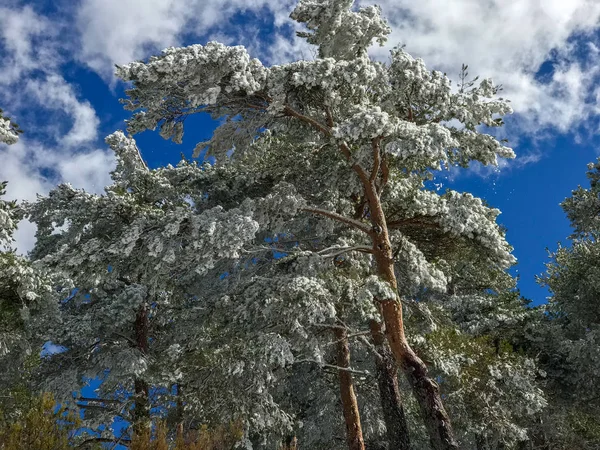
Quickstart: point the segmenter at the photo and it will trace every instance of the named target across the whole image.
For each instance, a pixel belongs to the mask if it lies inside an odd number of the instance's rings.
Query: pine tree
[[[179,353],[178,342],[185,342],[190,336],[181,334],[182,326],[178,329],[179,339],[173,336],[174,322],[187,303],[193,302],[190,286],[196,286],[206,273],[217,279],[221,267],[234,257],[245,240],[253,237],[257,228],[249,214],[240,208],[202,207],[201,195],[192,189],[189,196],[179,180],[188,178],[190,184],[204,182],[206,177],[200,167],[185,164],[152,171],[146,167],[134,142],[120,133],[115,133],[106,139],[116,155],[118,164],[112,175],[114,183],[107,187],[104,195],[90,194],[63,184],[35,202],[26,206],[27,216],[38,225],[37,242],[31,257],[39,264],[70,279],[76,288],[67,300],[61,302],[59,320],[46,325],[49,339],[65,348],[64,352],[56,354],[44,361],[46,373],[45,386],[58,394],[61,401],[67,401],[72,391],[79,390],[84,378],[102,378],[104,397],[109,403],[119,405],[115,400],[124,400],[117,410],[108,408],[106,414],[121,414],[133,423],[136,432],[140,433],[149,425],[152,387],[167,389],[178,382],[176,359]],[[126,398],[128,391],[133,394],[133,409],[129,416]]]
[[[56,305],[69,282],[57,278],[45,268],[32,263],[26,258],[17,254],[13,246],[13,236],[23,212],[16,201],[7,201],[2,198],[6,193],[7,182],[0,182],[0,406],[6,419],[15,418],[24,413],[24,399],[29,398],[36,391],[32,376],[37,370],[42,345],[46,342],[44,336],[32,333],[33,329],[43,328],[43,323],[50,322],[56,317]],[[11,124],[3,119],[0,111],[0,142],[11,144],[17,142],[16,124],[2,130],[3,124]]]
[[[455,244],[472,248],[489,266],[508,267],[515,261],[495,220],[499,211],[487,207],[471,195],[451,191],[441,196],[426,187],[425,181],[445,164],[467,166],[472,160],[495,165],[497,156],[512,157],[514,153],[490,135],[478,131],[477,125],[502,126],[501,116],[512,111],[503,99],[494,99],[497,89],[489,79],[453,93],[448,79],[398,48],[392,51],[390,64],[375,63],[366,52],[373,39],[383,44],[390,30],[376,6],[352,9],[352,0],[301,1],[290,16],[309,28],[299,35],[318,47],[318,59],[268,67],[249,57],[244,47],[229,47],[216,43],[164,50],[163,55],[117,68],[117,76],[134,83],[124,103],[127,110],[138,111],[127,125],[132,134],[159,126],[162,137],[182,142],[185,117],[200,111],[209,112],[213,117],[226,119],[208,142],[198,144],[197,151],[207,148],[221,166],[254,164],[253,179],[268,184],[274,179],[286,183],[283,198],[281,189],[273,195],[289,202],[286,212],[296,217],[277,230],[280,234],[292,233],[300,220],[329,219],[331,225],[321,225],[321,238],[334,224],[348,228],[335,244],[338,252],[362,252],[371,263],[363,280],[369,300],[377,302],[389,346],[416,395],[434,449],[458,448],[437,384],[407,340],[400,299],[412,295],[405,286],[421,283],[431,289],[445,290],[444,258]],[[297,251],[310,251],[310,245],[299,240]]]
[[[541,446],[553,441],[560,448],[574,448],[591,449],[600,446],[599,398],[600,400],[599,377],[600,357],[598,350],[600,343],[600,307],[598,303],[599,287],[600,247],[598,243],[600,202],[598,195],[600,191],[600,160],[589,164],[587,176],[591,185],[587,188],[579,186],[561,205],[574,229],[568,246],[559,246],[555,252],[551,253],[546,272],[538,281],[549,288],[551,294],[543,316],[532,335],[532,348],[539,353],[543,368],[547,374],[546,387],[550,400],[551,412],[538,423],[538,441]]]

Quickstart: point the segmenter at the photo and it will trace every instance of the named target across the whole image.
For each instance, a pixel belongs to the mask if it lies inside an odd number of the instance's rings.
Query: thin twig
[[[363,336],[359,336],[358,339],[364,345],[373,353],[378,360],[382,360],[383,356],[379,353],[373,344],[368,341],[368,339]]]

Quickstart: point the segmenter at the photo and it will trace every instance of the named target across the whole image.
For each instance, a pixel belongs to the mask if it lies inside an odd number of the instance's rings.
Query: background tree
[[[46,393],[21,404],[24,410],[22,416],[17,419],[7,420],[0,409],[0,447],[4,450],[65,450],[72,449],[70,438],[79,424],[78,417],[63,408],[57,407],[53,397]],[[89,450],[100,450],[99,446]]]
[[[32,333],[44,320],[52,321],[56,316],[56,306],[68,284],[68,280],[61,280],[43,267],[32,263],[26,258],[17,254],[13,247],[13,236],[23,212],[15,201],[7,201],[3,199],[7,183],[3,181],[0,185],[0,406],[5,421],[15,420],[25,414],[26,404],[34,398],[37,391],[33,376],[38,369],[39,357],[42,346],[46,341],[42,336]],[[16,142],[20,131],[16,125],[2,117],[0,109],[0,142],[11,144]]]
[[[574,229],[569,246],[559,246],[557,250],[550,254],[551,260],[547,265],[546,273],[539,278],[539,282],[549,288],[551,295],[543,310],[544,314],[531,334],[532,349],[540,353],[540,360],[547,375],[545,384],[550,401],[551,413],[540,419],[537,438],[539,449],[551,442],[559,448],[597,448],[600,444],[600,401],[599,379],[600,357],[598,350],[600,343],[600,306],[598,302],[600,273],[599,217],[600,209],[600,160],[588,165],[589,188],[579,187],[561,205]]]
[[[169,388],[177,381],[176,367],[171,366],[178,353],[174,343],[165,338],[178,312],[191,297],[187,287],[207,272],[218,278],[217,264],[226,265],[228,259],[236,256],[239,247],[257,231],[250,213],[238,208],[204,208],[200,197],[187,197],[185,186],[173,187],[178,179],[195,176],[194,182],[202,181],[203,171],[194,165],[150,171],[145,165],[135,144],[121,133],[115,133],[106,139],[116,154],[118,163],[112,175],[115,184],[107,187],[105,195],[94,195],[62,185],[26,208],[29,218],[38,225],[37,242],[31,257],[46,267],[71,278],[76,288],[68,300],[60,304],[60,319],[48,325],[48,334],[51,340],[65,347],[65,351],[46,360],[47,386],[60,394],[61,400],[68,398],[84,378],[101,378],[104,397],[113,403],[115,392],[132,392],[133,396],[112,413],[126,414],[133,403],[131,420],[141,430],[149,419],[151,386]]]

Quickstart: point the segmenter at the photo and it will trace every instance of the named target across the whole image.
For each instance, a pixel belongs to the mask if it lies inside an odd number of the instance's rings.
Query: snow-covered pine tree
[[[431,362],[432,372],[440,378],[442,391],[446,397],[446,405],[453,419],[461,447],[466,449],[489,450],[518,447],[532,441],[529,428],[545,410],[546,400],[539,381],[543,372],[538,368],[536,356],[524,354],[530,348],[526,337],[530,326],[538,320],[539,312],[528,307],[515,289],[515,280],[506,272],[481,265],[474,254],[473,257],[459,257],[450,262],[448,273],[450,281],[447,294],[422,290],[409,305],[408,327],[415,339],[415,346],[425,359]]]
[[[13,246],[13,235],[22,214],[16,201],[7,201],[2,198],[6,193],[7,182],[0,182],[0,384],[1,388],[0,403],[5,419],[22,414],[24,406],[23,399],[36,390],[31,378],[32,372],[36,369],[40,351],[45,341],[43,337],[31,335],[32,328],[37,328],[41,319],[40,312],[50,321],[56,316],[56,305],[61,297],[61,289],[56,287],[62,285],[68,288],[68,281],[60,280],[38,265],[33,264],[24,257],[17,254]],[[20,131],[17,126],[2,116],[0,109],[0,141],[10,145],[17,142]]]
[[[562,246],[550,254],[551,260],[546,264],[547,270],[539,279],[540,283],[548,287],[551,293],[545,310],[545,314],[532,335],[532,351],[539,353],[542,366],[547,373],[546,389],[550,402],[550,414],[543,417],[539,424],[537,440],[540,446],[551,442],[561,448],[574,448],[591,449],[600,446],[600,401],[600,304],[598,300],[600,293],[600,245],[598,241],[600,234],[600,160],[588,165],[589,187],[578,187],[561,205],[571,223],[574,233],[569,237],[570,245]]]
[[[117,68],[118,77],[133,84],[124,103],[127,110],[138,111],[129,122],[129,131],[134,133],[160,126],[161,136],[182,142],[185,117],[203,111],[225,120],[209,141],[197,145],[198,152],[206,147],[220,165],[226,166],[233,161],[256,158],[254,141],[258,138],[266,149],[260,155],[267,173],[278,167],[283,180],[291,185],[301,200],[294,205],[298,219],[321,215],[352,230],[351,237],[336,244],[340,250],[363,251],[371,263],[368,293],[380,309],[387,339],[396,361],[409,380],[418,401],[434,449],[456,449],[456,440],[437,385],[406,339],[401,300],[408,294],[400,289],[406,280],[419,281],[432,289],[446,289],[443,248],[432,253],[414,243],[428,241],[431,249],[442,236],[478,251],[489,265],[504,268],[515,262],[495,220],[500,211],[486,207],[474,196],[451,191],[443,195],[426,188],[424,183],[431,173],[445,165],[467,166],[471,160],[494,165],[497,157],[514,157],[513,152],[491,135],[479,131],[478,126],[502,126],[501,116],[512,111],[504,99],[494,99],[497,90],[488,78],[476,86],[455,92],[445,74],[427,69],[422,62],[396,47],[387,65],[368,58],[367,49],[374,40],[382,44],[391,30],[375,6],[352,9],[353,0],[300,1],[290,17],[307,25],[308,31],[299,35],[318,47],[318,59],[267,67],[249,56],[244,47],[230,47],[214,42],[182,48],[170,48],[147,62],[136,62]],[[310,252],[310,245],[300,241],[299,248]],[[280,153],[281,140],[288,146],[286,154]],[[261,180],[263,170],[253,173],[257,181]],[[415,239],[415,235],[426,235],[428,239]]]
[[[45,385],[57,394],[61,401],[69,398],[72,391],[79,390],[83,377],[103,379],[103,392],[108,395],[133,393],[133,423],[148,423],[151,386],[169,388],[178,381],[177,374],[177,339],[166,339],[183,307],[192,301],[190,290],[203,276],[218,278],[230,260],[238,258],[238,251],[247,240],[253,238],[258,227],[247,204],[240,208],[204,207],[201,195],[195,196],[196,189],[187,189],[182,180],[200,185],[208,179],[202,169],[194,164],[150,170],[146,167],[133,140],[118,132],[107,137],[107,142],[115,152],[119,164],[112,174],[113,184],[107,187],[104,195],[90,194],[63,184],[26,207],[27,216],[38,226],[37,241],[31,257],[46,268],[70,278],[76,288],[69,299],[60,303],[60,319],[48,324],[45,334],[52,341],[65,347],[66,351],[53,355],[46,361],[47,377]],[[117,412],[125,415],[131,402],[125,402],[125,406]],[[191,339],[189,333],[179,340]],[[191,330],[192,335],[201,331]]]

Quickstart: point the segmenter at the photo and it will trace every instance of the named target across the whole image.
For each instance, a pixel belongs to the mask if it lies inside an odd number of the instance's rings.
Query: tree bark
[[[134,379],[134,397],[135,401],[133,413],[133,428],[135,434],[140,434],[146,431],[150,415],[149,392],[149,386],[147,382],[139,376]],[[149,348],[149,322],[147,305],[141,305],[137,312],[134,326],[136,347],[143,355],[147,355]]]
[[[349,450],[365,450],[358,406],[353,384],[352,375],[348,370],[339,370],[340,390],[343,413],[345,421],[347,442]],[[344,369],[350,369],[350,352],[348,340],[347,331],[341,327],[334,329],[337,342],[337,366]]]
[[[433,450],[459,450],[456,442],[449,417],[444,408],[437,383],[429,377],[426,365],[414,352],[405,337],[401,302],[396,293],[392,298],[377,299],[380,303],[385,326],[385,333],[392,352],[399,366],[409,381],[420,406],[423,419],[429,434]],[[369,209],[369,218],[372,224],[372,230],[365,229],[363,222],[347,219],[336,214],[328,217],[351,226],[369,235],[372,239],[373,249],[372,253],[376,262],[376,272],[382,280],[388,282],[393,290],[397,292],[397,282],[394,270],[394,257],[385,216],[379,196],[389,179],[389,169],[385,156],[382,157],[381,149],[382,135],[372,139],[373,164],[368,174],[354,156],[351,147],[345,142],[341,142],[338,147],[360,180]],[[326,125],[296,111],[286,104],[284,114],[297,119],[311,126],[329,138],[333,135],[334,120],[330,110],[325,108],[327,119]],[[322,214],[318,210],[313,213]]]
[[[390,347],[399,366],[407,378],[419,403],[422,416],[430,438],[430,442],[433,450],[458,450],[458,445],[455,439],[450,420],[442,402],[439,387],[435,381],[430,377],[426,366],[420,358],[414,353],[405,336],[402,312],[402,305],[396,294],[393,298],[385,298],[377,299],[380,304],[385,326],[385,333]],[[368,201],[373,229],[370,234],[373,242],[373,255],[376,261],[377,273],[383,281],[388,282],[391,288],[397,292],[397,282],[394,269],[394,259],[385,216],[377,190],[374,177],[367,179],[363,178],[363,183]]]
[[[375,348],[380,356],[376,357],[376,364],[377,378],[380,396],[380,400],[385,423],[389,447],[389,450],[410,450],[410,444],[409,431],[398,385],[397,374],[397,367],[394,358],[385,342],[385,337],[382,331],[380,322],[371,319],[370,324],[371,334]]]
[[[399,329],[401,323],[400,303],[395,301],[382,302],[384,313],[384,318],[386,325],[386,334],[395,357],[408,380],[418,401],[423,419],[428,432],[433,450],[459,450],[455,439],[449,418],[442,403],[439,387],[435,381],[429,377],[427,368],[421,359],[415,354],[406,341],[403,330]]]

